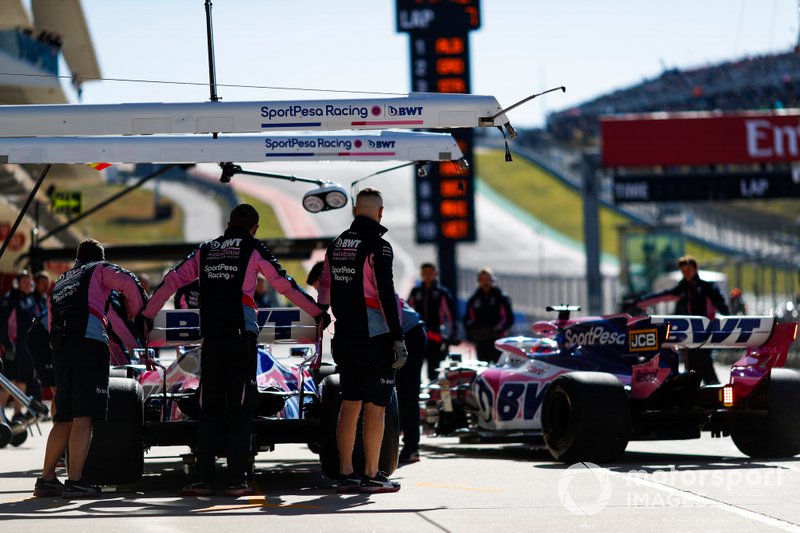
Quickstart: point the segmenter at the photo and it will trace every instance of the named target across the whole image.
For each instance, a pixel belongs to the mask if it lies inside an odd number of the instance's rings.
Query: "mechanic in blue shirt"
[[[403,447],[399,456],[399,462],[404,464],[418,462],[420,458],[419,453],[420,431],[420,408],[419,399],[421,380],[421,370],[426,351],[427,336],[425,320],[406,302],[398,298],[401,304],[401,319],[404,338],[408,354],[408,358],[405,364],[397,370],[395,379],[398,401],[400,428],[403,435]]]

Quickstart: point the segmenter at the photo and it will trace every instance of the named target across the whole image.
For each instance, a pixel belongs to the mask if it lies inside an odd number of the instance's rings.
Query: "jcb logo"
[[[642,330],[633,330],[629,331],[629,352],[648,351],[654,349],[658,349],[658,338],[656,329],[646,329]]]

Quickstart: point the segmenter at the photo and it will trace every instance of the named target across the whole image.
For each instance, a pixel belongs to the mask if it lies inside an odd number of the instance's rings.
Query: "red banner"
[[[800,109],[766,112],[712,113],[664,113],[614,116],[601,118],[602,150],[603,165],[612,167],[631,166],[733,164],[800,161]]]

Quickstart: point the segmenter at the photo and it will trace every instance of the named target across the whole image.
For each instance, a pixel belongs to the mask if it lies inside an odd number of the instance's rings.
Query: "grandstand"
[[[551,114],[548,118],[547,128],[550,133],[562,141],[576,141],[595,144],[599,130],[598,117],[602,115],[664,111],[733,111],[747,109],[779,109],[800,106],[800,53],[794,50],[789,52],[756,56],[730,61],[715,65],[684,70],[674,69],[667,70],[657,77],[628,88],[618,90],[574,107]]]

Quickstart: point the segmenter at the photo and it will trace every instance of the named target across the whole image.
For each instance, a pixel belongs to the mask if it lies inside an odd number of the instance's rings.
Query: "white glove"
[[[403,367],[408,357],[408,352],[404,340],[398,340],[394,342],[394,362],[391,368],[398,369]]]

